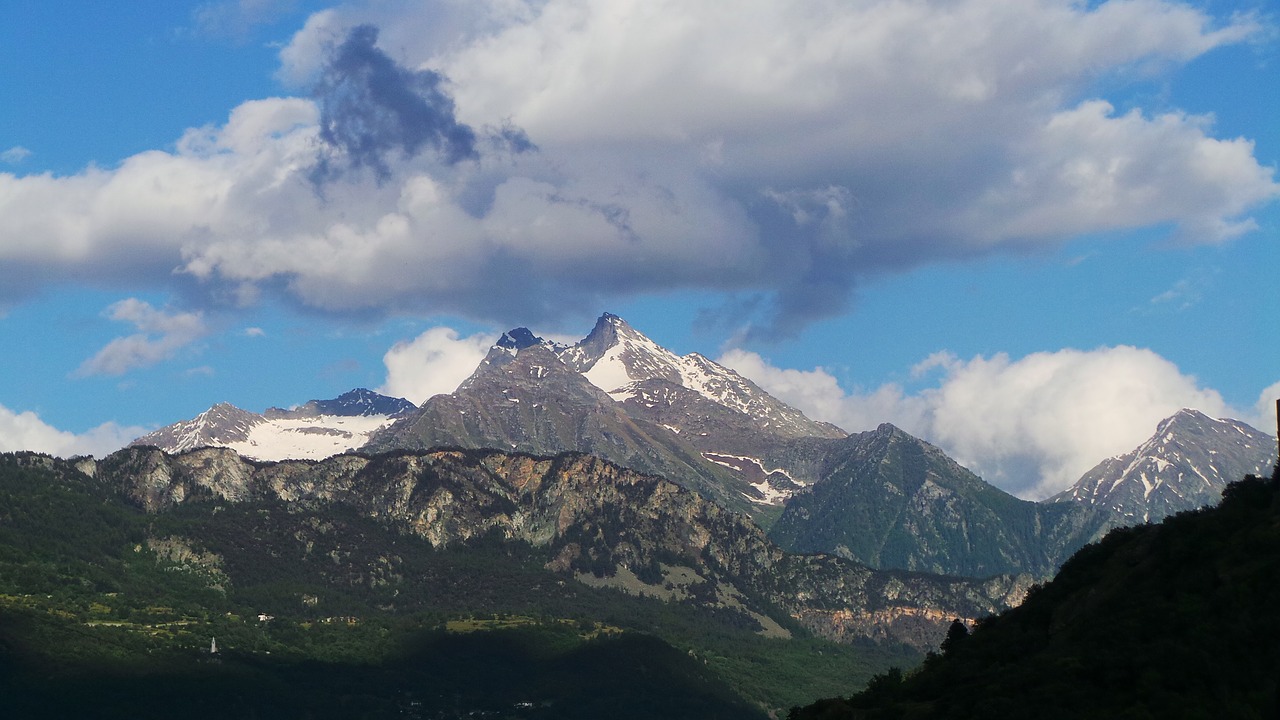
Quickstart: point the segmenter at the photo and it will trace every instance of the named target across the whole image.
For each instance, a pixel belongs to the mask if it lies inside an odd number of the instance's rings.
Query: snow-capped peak
[[[1267,435],[1237,420],[1212,418],[1196,410],[1184,409],[1157,424],[1155,433],[1129,453],[1109,458],[1083,475],[1073,487],[1054,497],[1054,501],[1072,501],[1105,506],[1137,521],[1154,521],[1179,511],[1194,509],[1216,501],[1225,486],[1249,473],[1266,473],[1275,457],[1275,442]]]
[[[697,353],[680,356],[661,346],[615,315],[605,313],[598,320],[590,334],[576,345],[565,348],[558,353],[562,361],[585,376],[588,381],[621,402],[638,394],[637,384],[660,380],[688,389],[719,405],[748,415],[784,434],[843,436],[837,428],[814,423],[799,411],[782,403],[736,372]]]

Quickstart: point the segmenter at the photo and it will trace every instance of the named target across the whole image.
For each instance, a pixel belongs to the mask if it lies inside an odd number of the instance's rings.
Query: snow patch
[[[764,505],[781,505],[804,485],[796,480],[783,468],[767,469],[759,459],[753,457],[710,452],[702,452],[703,457],[709,461],[743,474],[748,477],[748,483],[759,495],[743,492],[743,496],[755,504]],[[784,477],[794,488],[776,487],[768,481],[776,474]],[[753,482],[749,479],[753,476],[760,479]]]
[[[246,440],[226,444],[230,449],[247,458],[264,461],[277,461],[291,459],[322,459],[363,446],[374,432],[392,423],[393,419],[384,415],[362,416],[337,416],[324,415],[313,418],[293,419],[278,419],[261,423],[252,428]]]

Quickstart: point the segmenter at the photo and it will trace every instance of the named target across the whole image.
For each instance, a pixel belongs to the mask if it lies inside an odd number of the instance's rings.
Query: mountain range
[[[1006,573],[1048,577],[1069,554],[1114,526],[1150,520],[1215,501],[1225,483],[1248,472],[1265,472],[1276,455],[1271,438],[1237,421],[1211,419],[1187,410],[1161,423],[1154,438],[1125,456],[1104,461],[1066,492],[1043,504],[1020,500],[988,484],[935,447],[890,425],[851,435],[830,424],[812,420],[737,373],[698,354],[679,356],[657,344],[615,315],[605,313],[585,338],[570,346],[544,340],[525,327],[506,332],[470,376],[452,393],[433,396],[420,406],[360,389],[330,401],[313,401],[293,410],[272,409],[259,416],[225,404],[134,441],[175,453],[203,446],[223,446],[256,460],[320,459],[338,452],[430,451],[436,448],[494,449],[544,456],[576,451],[673,481],[730,510],[751,517],[780,547],[796,553],[828,553],[874,567],[977,577]]]
[[[1018,605],[1078,550],[1119,527],[1148,522],[1217,502],[1229,480],[1268,470],[1276,457],[1274,439],[1241,423],[1181,410],[1132,452],[1100,463],[1067,492],[1040,503],[1021,500],[987,483],[931,444],[890,424],[853,434],[805,416],[730,369],[697,354],[676,356],[613,315],[604,314],[584,340],[570,345],[546,341],[524,327],[506,332],[458,389],[415,404],[364,389],[258,414],[225,404],[145,436],[107,457],[59,459],[28,453],[0,457],[0,686],[8,666],[40,678],[44,660],[28,666],[46,637],[96,637],[105,613],[129,626],[126,638],[165,637],[164,649],[191,664],[193,626],[245,651],[244,661],[260,669],[269,648],[301,658],[337,649],[315,639],[314,627],[339,620],[358,630],[344,640],[389,662],[384,638],[400,629],[533,624],[533,648],[476,650],[489,659],[598,645],[597,632],[641,632],[659,640],[642,652],[657,671],[694,683],[690,702],[750,698],[752,711],[773,713],[830,685],[786,673],[849,673],[865,678],[893,657],[918,658],[962,625]],[[485,705],[488,688],[453,703],[452,717],[481,711],[542,718],[501,683],[504,706]],[[386,715],[401,716],[414,678],[378,697]],[[54,684],[27,699],[35,709],[59,694]],[[59,533],[96,526],[91,540],[73,542]],[[447,717],[451,700],[431,700]],[[289,619],[270,632],[271,615]]]
[[[133,719],[254,717],[371,718],[638,718],[695,717],[762,718],[863,680],[892,663],[915,663],[920,653],[898,643],[836,642],[817,636],[759,592],[738,595],[753,574],[732,574],[743,559],[741,549],[768,549],[739,517],[673,485],[583,456],[538,459],[491,451],[335,457],[325,461],[249,462],[227,449],[201,449],[172,457],[152,448],[128,448],[105,458],[68,461],[28,452],[0,454],[0,690],[6,718],[84,717]],[[834,603],[808,615],[808,626],[829,615],[828,627],[863,638],[867,607],[901,618],[895,623],[871,623],[895,636],[920,637],[930,629],[916,606],[961,611],[946,600],[984,589],[981,583],[916,579],[837,563],[830,587],[819,581],[826,564],[780,556],[779,583],[814,578],[816,596]]]
[[[982,580],[874,569],[832,556],[790,554],[777,547],[749,519],[661,478],[632,471],[592,456],[575,453],[546,457],[493,450],[400,451],[375,455],[344,454],[319,461],[252,462],[227,448],[205,448],[172,455],[153,447],[129,447],[99,460],[84,458],[69,462],[34,454],[13,459],[23,465],[49,469],[72,482],[104,489],[151,515],[216,514],[236,505],[283,507],[290,514],[323,518],[326,513],[348,512],[377,521],[388,535],[378,545],[393,545],[396,533],[420,538],[441,551],[486,541],[531,547],[546,558],[543,567],[563,580],[670,600],[737,617],[735,624],[767,637],[790,638],[790,626],[835,641],[877,640],[928,649],[953,616],[973,620],[1016,602],[1030,583],[1026,577],[999,576]],[[354,571],[385,584],[397,571],[396,562],[384,557]],[[395,610],[399,606],[394,594],[383,601],[383,610]],[[266,538],[259,552],[279,553]]]

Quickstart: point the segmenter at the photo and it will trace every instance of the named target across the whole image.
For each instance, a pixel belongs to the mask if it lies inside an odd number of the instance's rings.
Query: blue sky
[[[222,400],[256,411],[369,386],[420,401],[459,382],[496,334],[519,324],[565,340],[585,334],[600,311],[615,312],[668,348],[719,358],[807,412],[857,432],[886,420],[935,442],[994,482],[1027,497],[1043,496],[1146,437],[1160,418],[1185,405],[1271,427],[1266,400],[1280,393],[1279,203],[1280,21],[1268,2],[864,2],[622,3],[599,0],[380,2],[244,0],[201,3],[7,3],[0,14],[0,449],[103,453],[144,430],[189,417]]]

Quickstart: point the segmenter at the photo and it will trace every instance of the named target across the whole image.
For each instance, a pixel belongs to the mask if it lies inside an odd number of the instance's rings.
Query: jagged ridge
[[[780,609],[817,633],[837,639],[871,638],[906,642],[923,649],[935,645],[952,617],[976,618],[1018,600],[1028,581],[1005,577],[983,581],[874,570],[839,558],[785,554],[748,520],[671,483],[580,454],[540,457],[489,450],[337,456],[318,462],[250,463],[227,449],[204,449],[173,456],[152,448],[128,448],[103,459],[93,468],[99,481],[116,487],[149,512],[162,512],[181,503],[206,498],[235,502],[271,496],[295,504],[342,503],[442,546],[492,533],[552,550],[551,570],[573,574],[604,568],[609,575],[680,563],[721,589],[715,596],[739,598],[749,616],[761,619]]]

